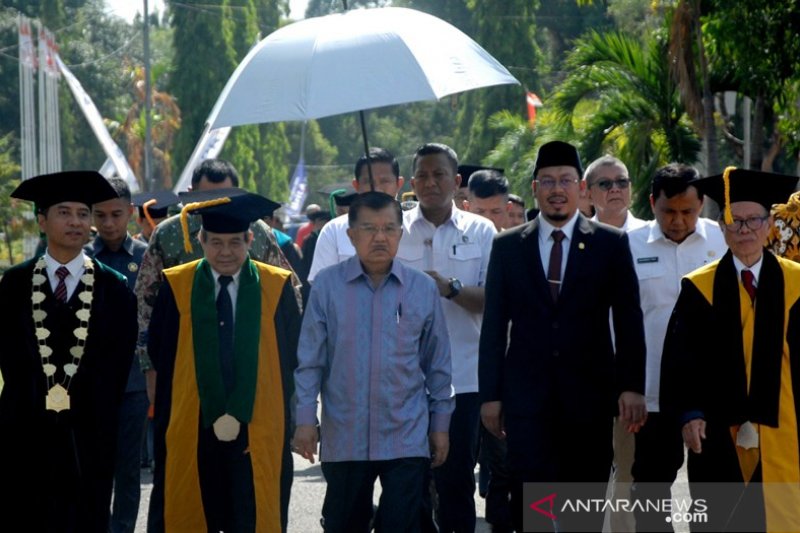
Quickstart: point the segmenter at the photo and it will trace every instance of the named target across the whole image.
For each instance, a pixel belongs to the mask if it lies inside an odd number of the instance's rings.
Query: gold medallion
[[[216,420],[213,425],[213,430],[217,439],[223,442],[229,442],[234,440],[237,438],[240,431],[240,422],[230,415],[226,413]]]
[[[59,412],[63,410],[68,410],[70,407],[70,398],[67,390],[60,384],[57,384],[50,388],[46,397],[46,409],[56,411],[54,412]]]
[[[130,262],[128,265],[128,270],[131,272],[136,272],[138,269],[138,265],[134,262]]]

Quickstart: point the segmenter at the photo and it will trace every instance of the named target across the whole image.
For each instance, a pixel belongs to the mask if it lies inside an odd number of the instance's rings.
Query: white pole
[[[39,123],[39,145],[40,161],[38,173],[41,174],[49,173],[46,132],[48,126],[47,121],[47,116],[45,90],[45,79],[46,59],[45,55],[46,45],[43,38],[43,29],[40,22],[36,20],[39,63],[38,82]]]
[[[742,111],[743,119],[744,140],[743,153],[743,168],[748,169],[750,168],[752,156],[751,120],[751,113],[752,101],[747,95],[743,99],[743,113]]]

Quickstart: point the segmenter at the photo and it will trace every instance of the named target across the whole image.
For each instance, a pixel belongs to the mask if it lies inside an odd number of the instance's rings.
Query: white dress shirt
[[[626,215],[625,223],[619,228],[621,231],[628,232],[632,231],[647,224],[648,221],[635,217],[629,210]],[[600,222],[596,214],[590,219],[596,222]]]
[[[643,313],[647,352],[646,375],[646,400],[648,412],[659,412],[660,371],[663,346],[671,314],[679,296],[681,280],[684,276],[706,264],[719,260],[728,249],[717,223],[709,219],[699,218],[695,231],[679,244],[666,238],[657,222],[652,220],[644,226],[628,233],[630,247],[639,283],[640,300]]]
[[[743,270],[748,270],[752,272],[754,277],[753,285],[757,288],[759,283],[759,278],[761,267],[763,263],[763,253],[761,257],[753,266],[748,267],[734,255],[733,258],[733,262],[736,269],[737,274],[737,278],[741,284],[742,280],[741,274]]]
[[[46,264],[46,271],[51,288],[54,294],[59,281],[56,272],[59,267],[64,266],[68,269],[70,274],[64,279],[67,291],[67,301],[71,298],[83,274],[85,269],[84,265],[85,261],[88,257],[83,253],[79,254],[69,262],[63,265],[56,260],[46,251],[44,257]]]
[[[347,230],[349,226],[348,215],[344,214],[330,221],[324,225],[318,236],[313,258],[308,277],[308,281],[311,283],[319,271],[332,265],[339,263],[357,254],[347,234]]]
[[[464,286],[484,286],[492,242],[496,231],[493,224],[488,219],[453,207],[450,219],[437,227],[427,220],[418,206],[404,212],[403,233],[396,258],[408,266],[423,271],[436,271],[445,278],[458,278]],[[452,384],[457,394],[478,391],[478,347],[482,317],[482,313],[471,313],[453,301],[443,298],[441,302],[450,339],[452,359]]]

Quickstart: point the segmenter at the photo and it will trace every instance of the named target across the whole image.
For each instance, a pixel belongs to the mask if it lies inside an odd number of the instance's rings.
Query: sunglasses
[[[621,178],[613,180],[600,180],[592,185],[597,187],[604,191],[609,191],[615,186],[620,189],[627,189],[630,185],[630,179],[626,178]]]

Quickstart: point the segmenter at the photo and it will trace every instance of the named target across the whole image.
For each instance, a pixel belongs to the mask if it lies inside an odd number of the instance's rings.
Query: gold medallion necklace
[[[70,408],[70,398],[68,392],[71,380],[78,370],[88,335],[88,325],[91,314],[91,305],[93,297],[94,273],[94,267],[92,261],[87,257],[83,258],[85,271],[80,280],[84,283],[84,288],[78,295],[82,308],[75,312],[80,324],[72,331],[77,343],[68,350],[72,356],[72,361],[63,365],[63,369],[65,376],[61,383],[56,383],[55,379],[56,367],[49,359],[53,353],[53,349],[47,345],[47,340],[50,335],[50,331],[44,327],[44,321],[47,316],[41,305],[45,298],[45,293],[40,290],[42,286],[47,280],[46,271],[46,261],[42,255],[36,262],[32,278],[32,309],[38,348],[44,373],[46,377],[48,392],[46,398],[46,409],[59,412]]]

